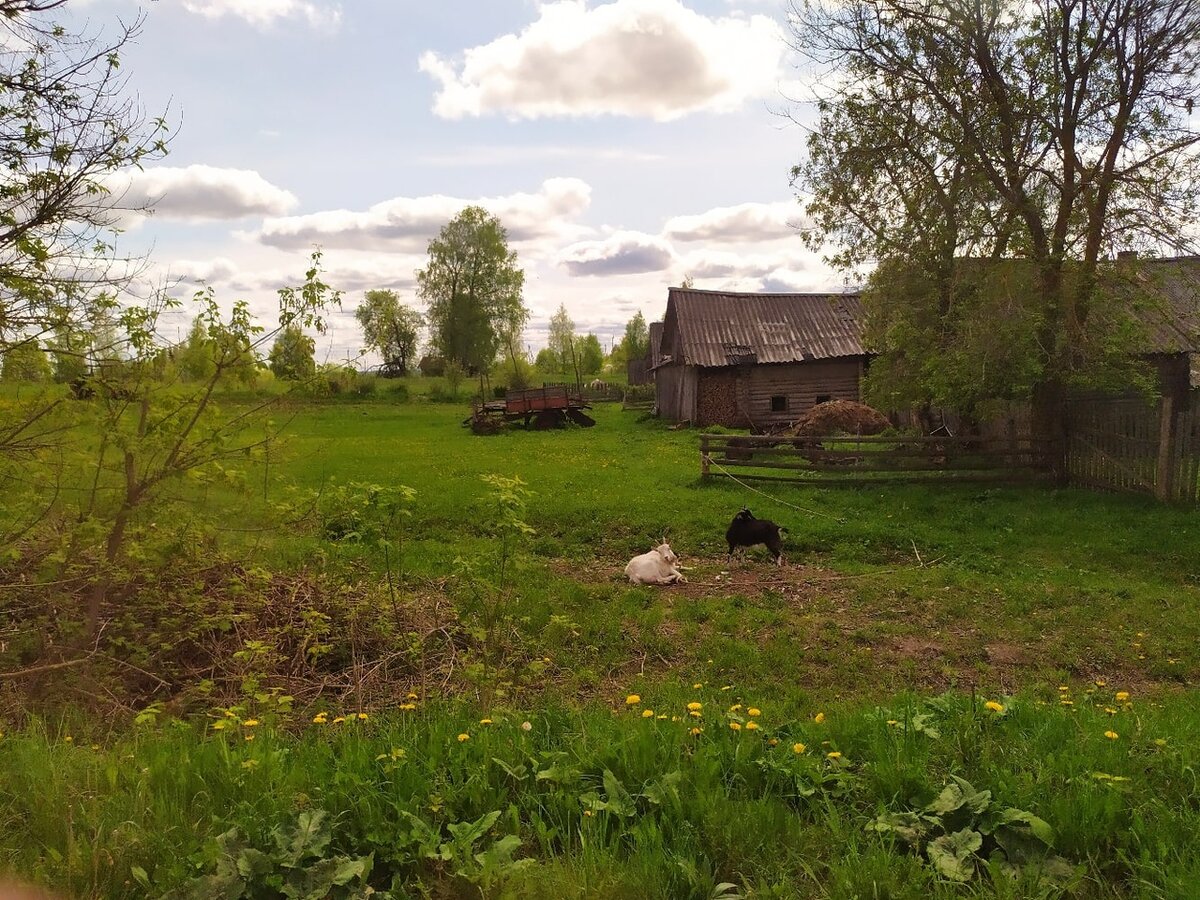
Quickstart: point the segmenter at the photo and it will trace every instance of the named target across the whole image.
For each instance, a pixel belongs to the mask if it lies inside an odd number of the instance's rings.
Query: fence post
[[[701,445],[700,449],[701,457],[701,477],[706,479],[709,475],[709,457],[708,453],[709,449],[708,439],[708,435],[701,435]]]
[[[1155,495],[1158,500],[1169,503],[1173,498],[1173,484],[1177,459],[1177,442],[1176,438],[1177,422],[1174,398],[1165,394],[1160,401],[1160,412],[1158,454],[1155,484]]]

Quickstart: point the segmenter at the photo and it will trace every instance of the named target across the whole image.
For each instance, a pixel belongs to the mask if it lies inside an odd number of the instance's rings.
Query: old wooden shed
[[[860,382],[869,358],[863,346],[863,310],[857,293],[742,293],[670,288],[654,372],[658,414],[673,421],[688,421],[700,426],[761,427],[792,422],[817,403],[835,399],[860,400]]]

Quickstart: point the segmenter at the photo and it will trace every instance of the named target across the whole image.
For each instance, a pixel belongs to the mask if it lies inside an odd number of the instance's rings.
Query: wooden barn
[[[815,404],[835,399],[860,400],[860,382],[870,358],[863,346],[863,313],[858,294],[741,293],[670,288],[665,316],[653,370],[658,413],[669,420],[690,422],[699,426],[762,427],[793,422]]]

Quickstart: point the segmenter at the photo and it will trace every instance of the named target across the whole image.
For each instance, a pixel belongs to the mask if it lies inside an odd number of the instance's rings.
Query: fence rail
[[[1050,467],[1052,442],[1024,437],[929,437],[887,436],[857,437],[835,436],[792,437],[701,434],[700,439],[701,477],[723,474],[746,480],[788,481],[793,483],[832,485],[914,482],[1019,482],[1045,477]]]
[[[1071,401],[1064,410],[1065,442],[1063,466],[1066,477],[1071,483],[1102,490],[1150,494],[1163,501],[1193,505],[1200,503],[1200,405],[1194,402],[1189,409],[1177,409],[1175,398],[1165,397],[1156,402],[1135,399]]]

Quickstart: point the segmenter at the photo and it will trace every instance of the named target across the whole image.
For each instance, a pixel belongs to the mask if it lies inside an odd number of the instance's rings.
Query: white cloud
[[[114,203],[121,208],[130,209],[148,205],[153,206],[155,217],[187,221],[230,220],[251,216],[278,215],[294,207],[298,201],[293,194],[270,183],[255,171],[212,167],[204,165],[192,165],[185,167],[157,167],[140,170],[127,170],[112,177],[108,183]]]
[[[216,257],[209,260],[174,260],[165,269],[166,276],[169,280],[192,284],[206,283],[207,284],[224,282],[232,278],[238,271],[236,264],[228,257]]]
[[[340,3],[322,2],[318,0],[184,0],[183,5],[185,10],[210,19],[218,19],[228,16],[242,19],[255,27],[266,28],[280,20],[289,19],[300,20],[314,28],[335,28],[340,24],[342,13]]]
[[[790,202],[771,203],[745,203],[734,206],[713,208],[701,214],[673,217],[664,226],[664,234],[674,240],[685,241],[759,242],[791,237],[798,238],[796,229],[805,220],[798,204]]]
[[[498,112],[518,118],[612,114],[670,120],[701,110],[724,112],[737,108],[749,98],[764,96],[775,90],[786,48],[781,28],[766,16],[710,18],[687,8],[680,0],[617,0],[590,8],[584,0],[560,0],[540,6],[538,19],[518,34],[506,34],[487,44],[467,49],[460,63],[429,51],[421,56],[420,68],[440,83],[434,106],[437,115],[452,119]]]
[[[601,240],[579,242],[566,247],[560,255],[559,262],[573,276],[637,274],[662,271],[670,267],[674,260],[674,253],[669,243],[657,236],[631,231],[619,231]]]
[[[382,251],[422,251],[443,226],[467,205],[480,205],[499,218],[507,230],[510,241],[519,242],[575,231],[568,223],[590,205],[591,189],[584,181],[572,178],[546,179],[537,193],[516,193],[499,197],[468,199],[439,195],[394,198],[375,205],[364,211],[332,210],[307,215],[266,219],[257,238],[268,245],[285,249],[301,249],[316,244],[326,247]]]

